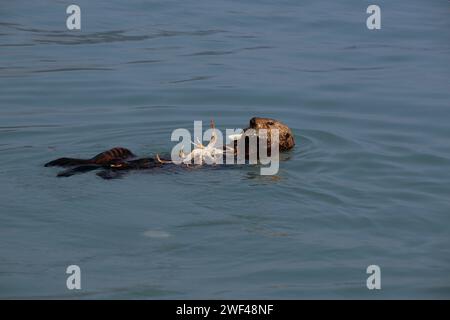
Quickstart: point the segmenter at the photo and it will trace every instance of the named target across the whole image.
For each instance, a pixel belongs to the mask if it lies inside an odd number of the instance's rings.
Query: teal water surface
[[[382,11],[382,30],[369,31],[366,27],[368,1],[227,1],[223,0],[205,1],[39,1],[4,1],[0,8],[0,298],[170,299],[199,298],[450,298],[450,129],[449,80],[450,26],[448,1],[377,1]],[[124,146],[141,156],[170,151],[174,144],[169,137],[174,128],[193,128],[193,120],[215,120],[219,129],[245,127],[252,116],[274,117],[291,126],[298,142],[294,150],[284,155],[276,177],[260,177],[258,167],[238,167],[170,172],[134,172],[121,179],[105,181],[92,172],[67,178],[56,178],[57,169],[42,167],[45,162],[64,156],[90,157],[111,147]],[[82,30],[66,30],[66,7],[74,2],[82,8]],[[72,292],[66,288],[66,267],[76,263],[82,270],[82,290]],[[373,264],[381,266],[382,290],[366,289],[366,267]]]

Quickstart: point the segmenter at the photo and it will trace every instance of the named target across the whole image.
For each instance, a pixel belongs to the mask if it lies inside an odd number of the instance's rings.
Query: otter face
[[[268,132],[268,146],[270,149],[271,136],[270,131],[273,129],[278,129],[279,133],[279,151],[285,151],[289,150],[293,148],[295,144],[294,136],[290,128],[281,122],[270,118],[265,118],[253,117],[249,123],[249,127],[243,130],[245,131],[249,129],[254,129],[257,133],[259,129],[266,129]]]

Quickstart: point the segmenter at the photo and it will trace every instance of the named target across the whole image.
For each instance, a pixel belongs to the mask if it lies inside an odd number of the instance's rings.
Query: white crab
[[[205,161],[208,164],[214,164],[221,163],[224,152],[224,150],[216,147],[217,138],[213,130],[210,142],[205,146],[197,139],[196,143],[192,142],[194,148],[189,154],[185,154],[183,150],[180,151],[180,158],[183,164],[190,164],[194,161],[194,164],[202,165]]]
[[[215,164],[219,164],[223,162],[223,156],[228,152],[234,152],[234,149],[228,146],[225,146],[225,150],[221,145],[217,146],[218,141],[215,126],[213,121],[211,121],[211,126],[212,132],[210,141],[207,146],[203,145],[198,138],[196,142],[191,142],[195,148],[189,153],[185,154],[183,149],[180,150],[179,155],[182,164],[189,165],[193,163],[197,165],[201,165],[204,163],[213,165]],[[158,154],[157,156],[157,160],[162,163],[167,163],[172,161],[165,161],[160,159]]]
[[[223,159],[223,155],[228,151],[233,151],[232,147],[226,146],[225,150],[221,145],[217,146],[218,141],[215,126],[213,121],[211,121],[211,126],[212,132],[210,141],[207,146],[204,146],[197,137],[197,142],[190,142],[194,145],[194,149],[188,154],[185,154],[183,150],[180,151],[180,156],[182,163],[188,165],[192,163],[201,165],[205,162],[208,164],[215,164],[222,163]]]

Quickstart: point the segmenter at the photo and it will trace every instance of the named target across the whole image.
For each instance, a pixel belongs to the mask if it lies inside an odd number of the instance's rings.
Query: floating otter
[[[137,158],[130,150],[121,147],[117,147],[101,153],[90,159],[60,158],[44,164],[47,167],[53,166],[68,167],[70,168],[57,174],[58,177],[68,177],[78,173],[82,173],[98,169],[104,169],[96,175],[106,179],[110,179],[118,177],[124,172],[131,170],[151,169],[171,165],[175,165],[170,159],[162,158],[158,155],[154,157],[144,158]],[[290,128],[279,121],[273,119],[255,117],[250,120],[249,125],[243,132],[253,129],[257,136],[260,129],[266,129],[268,134],[267,137],[267,144],[268,152],[270,152],[271,142],[271,130],[278,129],[279,133],[279,151],[287,151],[293,148],[295,144],[294,136]],[[223,147],[233,149],[236,155],[238,141],[234,141],[234,146]],[[246,154],[248,150],[248,141],[246,141]],[[241,139],[246,139],[245,136]]]

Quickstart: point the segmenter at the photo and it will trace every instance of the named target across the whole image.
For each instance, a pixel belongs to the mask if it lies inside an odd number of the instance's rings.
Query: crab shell
[[[201,164],[206,160],[210,160],[206,162],[213,164],[217,164],[221,160],[223,155],[226,150],[216,148],[217,140],[217,136],[214,129],[209,144],[205,147],[198,139],[196,143],[192,142],[195,148],[192,151],[192,152],[186,155],[181,151],[180,156],[184,164],[191,164],[193,160],[194,163]]]

